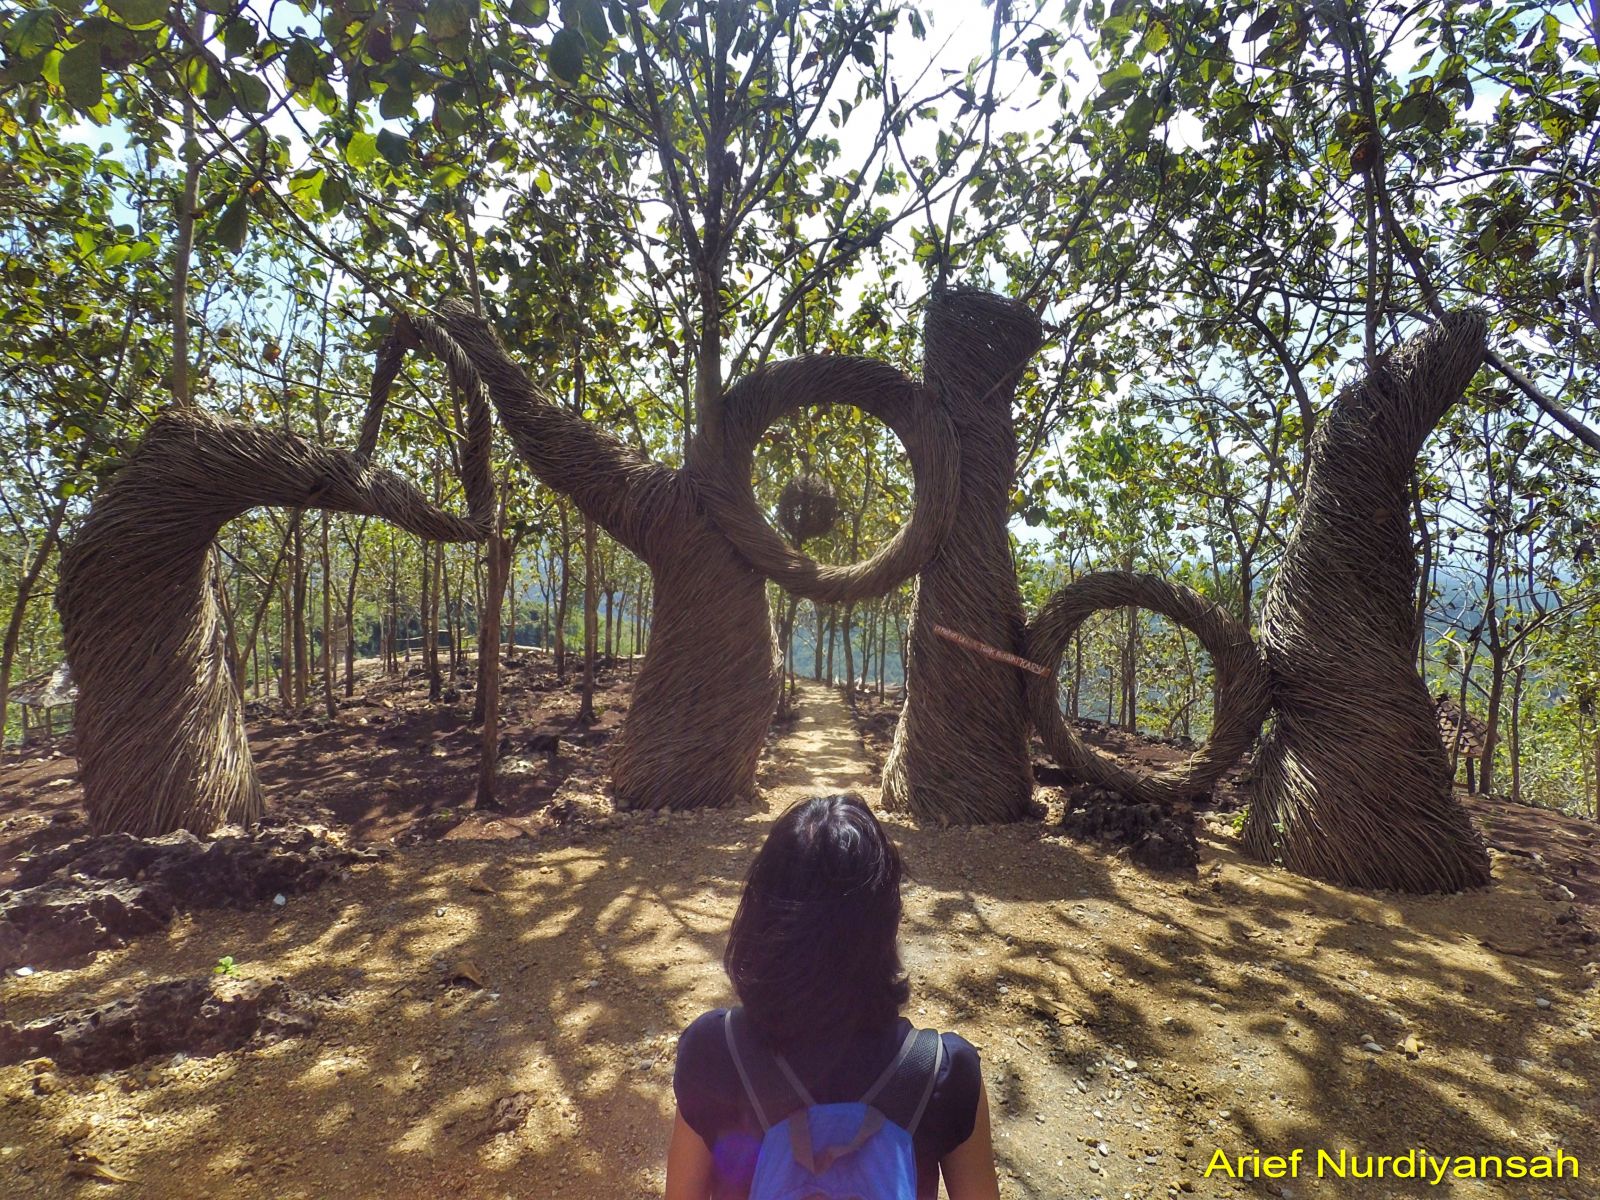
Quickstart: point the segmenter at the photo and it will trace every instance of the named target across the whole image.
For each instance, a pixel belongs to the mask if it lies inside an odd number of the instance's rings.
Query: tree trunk
[[[308,585],[308,569],[304,546],[303,523],[296,521],[293,534],[292,583],[293,689],[292,694],[292,712],[297,715],[304,711],[309,687],[310,664],[306,612]]]
[[[423,581],[419,619],[419,644],[429,687],[429,702],[437,702],[442,691],[438,660],[437,635],[437,614],[439,583],[439,558],[435,550],[443,551],[424,541],[423,548]]]
[[[485,611],[480,616],[478,635],[478,684],[475,702],[477,708],[476,719],[481,722],[480,759],[476,798],[477,808],[498,808],[495,791],[499,730],[500,689],[499,666],[499,628],[503,590],[510,548],[500,531],[504,521],[504,502],[502,498],[501,518],[489,540]]]
[[[1593,769],[1592,777],[1594,781],[1593,797],[1591,807],[1591,818],[1600,822],[1600,724],[1597,724],[1593,740],[1593,752],[1591,758]]]
[[[184,179],[177,203],[171,302],[173,366],[171,383],[174,402],[180,408],[192,407],[193,402],[190,389],[189,365],[188,285],[198,208],[198,188],[204,163],[201,148],[195,136],[195,102],[193,94],[186,88],[181,90],[182,136],[179,140],[180,154],[184,161]],[[193,30],[196,40],[204,44],[208,14],[197,6],[194,16]],[[234,203],[244,203],[241,196]]]
[[[597,548],[596,526],[593,520],[586,519],[584,523],[584,555],[585,569],[583,610],[584,648],[580,706],[577,716],[579,723],[589,724],[595,720],[594,697],[597,644],[598,608],[598,578],[596,558]]]
[[[292,678],[293,645],[292,626],[292,585],[287,571],[283,579],[279,597],[280,615],[279,675],[279,697],[281,706],[285,714],[292,714],[293,683]],[[288,537],[292,545],[292,529]]]
[[[457,655],[458,639],[456,628],[456,615],[459,604],[459,588],[452,588],[448,561],[444,560],[442,545],[439,549],[441,558],[439,576],[441,587],[439,618],[442,622],[447,641],[444,673],[447,677],[451,687],[455,686],[458,673]]]
[[[516,570],[517,544],[515,540],[508,540],[506,544],[505,564],[506,582],[506,597],[509,609],[509,620],[505,622],[506,630],[504,661],[509,664],[515,660],[516,636],[518,621],[518,604]]]
[[[821,682],[823,678],[824,633],[826,613],[820,604],[813,603],[814,627],[814,648],[813,681]]]
[[[571,575],[571,553],[572,541],[567,507],[564,501],[560,504],[561,531],[560,577],[554,634],[555,668],[558,680],[565,682],[566,674],[565,633],[566,629]]]
[[[1276,714],[1258,752],[1245,846],[1258,858],[1343,885],[1417,892],[1448,891],[1485,884],[1490,877],[1487,853],[1452,791],[1449,768],[1430,698],[1414,664],[1417,566],[1411,538],[1409,482],[1421,444],[1444,413],[1459,399],[1482,361],[1486,329],[1481,316],[1459,313],[1384,357],[1366,380],[1342,394],[1316,430],[1300,520],[1262,606],[1261,641],[1272,677]]]
[[[547,651],[551,649],[551,637],[552,621],[551,598],[553,587],[553,583],[548,587],[541,587],[542,615],[539,643],[541,647]],[[554,567],[552,560],[549,570],[553,573]]]
[[[354,610],[361,559],[362,545],[367,524],[364,519],[358,524],[356,536],[352,545],[352,560],[344,607],[345,641],[344,694],[347,698],[353,696],[354,678],[354,665],[356,650],[355,617]],[[383,639],[380,623],[378,654],[384,654]]]
[[[1130,609],[1128,613],[1129,631],[1127,652],[1126,685],[1128,694],[1127,709],[1127,728],[1131,733],[1138,734],[1139,706],[1139,661],[1143,640],[1143,632],[1138,609]]]
[[[846,604],[841,620],[842,640],[845,669],[844,689],[847,701],[853,709],[855,702],[855,684],[852,628],[853,606]]]
[[[321,517],[320,540],[320,563],[322,578],[322,614],[321,663],[324,702],[327,718],[331,721],[337,717],[333,662],[333,590],[332,567],[329,540],[329,516],[325,510]]]
[[[399,566],[398,539],[391,541],[391,569],[389,575],[389,590],[388,657],[386,663],[386,674],[393,675],[399,671],[399,657],[396,641],[399,630]]]
[[[1107,657],[1107,704],[1105,722],[1108,727],[1114,727],[1118,722],[1120,715],[1116,702],[1121,692],[1120,659],[1114,659],[1108,652]]]
[[[878,651],[877,653],[875,690],[877,699],[880,703],[884,700],[885,688],[885,667],[887,643],[887,629],[889,617],[886,609],[879,613]]]
[[[1519,664],[1513,673],[1511,708],[1508,745],[1511,775],[1511,800],[1517,803],[1522,803],[1521,768],[1521,709],[1526,670],[1526,666]]]
[[[63,496],[52,509],[48,524],[40,543],[17,582],[16,592],[0,653],[0,756],[4,750],[4,735],[7,725],[10,686],[21,632],[32,591],[56,546],[68,501]]]
[[[1486,703],[1484,742],[1479,781],[1481,793],[1487,796],[1493,794],[1496,775],[1495,762],[1500,736],[1500,710],[1504,694],[1507,652],[1496,636],[1489,646],[1491,677]]]
[[[913,598],[906,698],[883,774],[884,806],[947,823],[989,823],[1023,819],[1029,812],[1033,789],[1029,744],[1030,721],[1022,671],[978,656],[932,632],[938,624],[1015,655],[1023,653],[1025,621],[1007,530],[1017,448],[1011,407],[1018,378],[1041,343],[1038,319],[1025,307],[1000,297],[959,290],[929,308],[925,334],[925,376],[948,406],[962,444],[958,514],[939,551],[918,576]]]

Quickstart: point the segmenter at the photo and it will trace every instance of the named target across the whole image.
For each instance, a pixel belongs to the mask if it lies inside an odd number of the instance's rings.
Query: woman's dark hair
[[[902,868],[900,853],[865,803],[850,794],[807,799],[790,807],[775,824],[751,866],[724,954],[724,967],[752,1023],[768,1042],[782,1048],[818,1033],[880,1028],[893,1022],[910,995],[897,944]]]

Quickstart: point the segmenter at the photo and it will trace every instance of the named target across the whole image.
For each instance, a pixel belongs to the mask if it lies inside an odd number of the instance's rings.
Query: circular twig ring
[[[752,567],[795,595],[819,602],[852,602],[883,594],[917,572],[936,552],[955,515],[958,499],[960,460],[955,430],[943,405],[930,390],[882,361],[845,356],[827,355],[792,359],[762,367],[733,386],[724,400],[723,457],[717,472],[691,472],[699,495],[711,519]],[[911,519],[871,558],[847,566],[822,565],[792,547],[766,520],[756,505],[751,482],[754,448],[773,422],[798,410],[820,404],[848,404],[880,420],[899,437],[911,462],[916,500]]]
[[[1051,669],[1047,677],[1028,677],[1027,686],[1034,725],[1049,754],[1065,769],[1130,799],[1161,804],[1205,794],[1217,780],[1253,743],[1270,708],[1270,683],[1265,663],[1247,628],[1228,612],[1190,589],[1146,573],[1100,572],[1083,576],[1056,592],[1030,623],[1027,633],[1028,658]],[[1183,764],[1164,771],[1148,773],[1128,771],[1085,745],[1063,717],[1059,706],[1056,674],[1067,644],[1093,613],[1129,605],[1162,614],[1195,634],[1212,657],[1218,680],[1212,734]]]

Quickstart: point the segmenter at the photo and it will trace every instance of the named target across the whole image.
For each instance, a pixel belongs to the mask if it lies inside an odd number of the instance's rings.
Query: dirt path
[[[1462,897],[1410,898],[1343,892],[1245,861],[1225,832],[1207,833],[1199,879],[1153,877],[1032,823],[990,830],[928,830],[888,817],[907,855],[905,950],[917,1022],[960,1031],[981,1049],[992,1102],[1005,1197],[1285,1196],[1364,1200],[1419,1196],[1573,1199],[1591,1194],[1600,1148],[1592,1107],[1600,1013],[1583,966],[1596,956],[1564,939],[1572,909],[1513,856],[1495,854],[1496,887]],[[504,840],[448,840],[407,847],[344,881],[262,912],[198,914],[79,969],[5,980],[0,1001],[13,1021],[103,1001],[151,979],[204,975],[226,954],[247,978],[279,978],[317,997],[321,1020],[310,1036],[213,1058],[154,1060],[135,1070],[78,1078],[22,1066],[0,1070],[0,1196],[203,1197],[612,1200],[659,1195],[675,1034],[689,1019],[729,998],[719,959],[744,870],[775,812],[805,793],[856,788],[875,796],[876,779],[837,697],[807,688],[801,721],[768,749],[754,806],[671,817],[618,817],[614,824]],[[1201,1175],[1214,1150],[1403,1152],[1417,1145],[1445,1154],[1577,1154],[1587,1172],[1581,1183],[1458,1182],[1444,1189],[1391,1180],[1234,1181]],[[71,1154],[91,1155],[132,1182],[112,1185],[68,1176]],[[497,1101],[527,1096],[527,1121],[505,1133],[488,1128]]]
[[[808,795],[854,792],[875,801],[878,788],[877,771],[866,752],[842,697],[834,691],[808,682],[800,684],[802,690],[798,720],[769,751],[761,777],[762,787],[773,815]]]

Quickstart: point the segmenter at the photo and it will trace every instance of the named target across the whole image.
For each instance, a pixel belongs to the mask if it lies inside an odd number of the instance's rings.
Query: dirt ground
[[[605,744],[626,703],[627,672],[608,676],[596,729],[575,726],[575,695],[533,657],[511,675],[510,814],[466,813],[474,773],[468,698],[429,709],[411,681],[372,684],[334,720],[262,721],[255,743],[274,809],[332,821],[389,850],[381,861],[279,907],[199,913],[91,961],[0,982],[0,1016],[18,1022],[103,1002],[156,979],[205,976],[227,955],[246,979],[281,978],[314,998],[319,1020],[312,1034],[206,1058],[171,1056],[99,1075],[72,1076],[41,1062],[0,1069],[0,1197],[571,1197],[583,1200],[660,1195],[676,1031],[729,996],[719,957],[745,867],[776,812],[808,792],[855,789],[876,798],[877,765],[837,694],[808,685],[797,723],[769,741],[753,806],[662,818],[612,813],[603,793]],[[1475,800],[1494,850],[1495,886],[1459,897],[1412,898],[1337,890],[1244,859],[1224,813],[1205,817],[1199,876],[1156,876],[1034,824],[968,831],[923,828],[887,815],[909,863],[904,942],[917,1022],[963,1032],[983,1054],[1005,1197],[1321,1196],[1592,1197],[1600,1162],[1597,966],[1594,827]],[[1286,1153],[1298,1147],[1375,1154],[1571,1154],[1583,1165],[1580,1181],[1233,1180],[1203,1173],[1214,1151]],[[0,768],[0,865],[79,834],[69,743]],[[556,758],[519,749],[541,731],[563,737]]]

